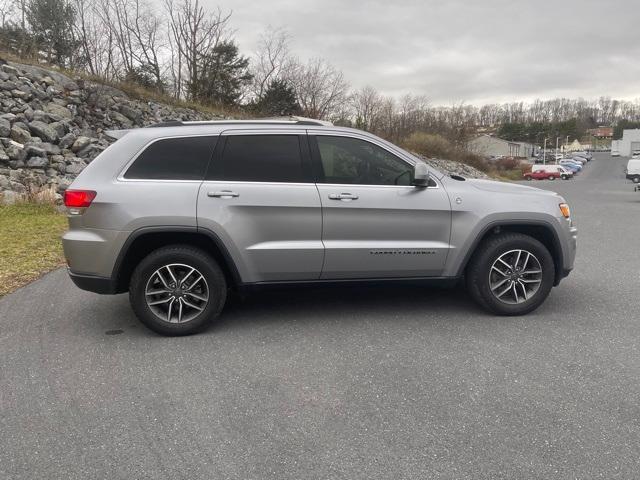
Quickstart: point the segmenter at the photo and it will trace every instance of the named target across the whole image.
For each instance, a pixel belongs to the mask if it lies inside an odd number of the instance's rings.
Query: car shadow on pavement
[[[392,321],[402,318],[435,316],[484,315],[483,311],[471,301],[464,289],[459,287],[447,288],[412,285],[398,285],[352,286],[348,285],[287,288],[277,288],[240,295],[231,295],[221,316],[215,323],[211,330],[221,331],[248,323],[278,323],[294,321],[298,323],[319,322],[330,320],[357,322],[373,318]]]

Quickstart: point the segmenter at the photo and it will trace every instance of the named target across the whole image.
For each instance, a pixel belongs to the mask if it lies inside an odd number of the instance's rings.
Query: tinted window
[[[187,138],[174,138],[158,140],[147,147],[138,157],[123,176],[129,179],[157,179],[180,180],[200,180],[204,178],[205,171],[215,145],[216,137],[189,137]]]
[[[214,179],[220,179],[234,181],[285,182],[306,182],[301,158],[299,137],[295,135],[231,135],[227,137],[220,164],[215,166],[210,176]]]
[[[358,139],[345,137],[316,136],[323,173],[322,183],[374,185],[411,185],[413,178],[413,167],[401,159],[372,143]]]

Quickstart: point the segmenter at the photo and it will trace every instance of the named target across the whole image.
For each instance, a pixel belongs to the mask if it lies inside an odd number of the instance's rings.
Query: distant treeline
[[[462,104],[433,106],[426,95],[408,95],[398,98],[383,95],[370,86],[353,90],[341,71],[322,58],[300,59],[291,54],[288,34],[280,29],[267,28],[262,34],[256,52],[244,54],[237,43],[231,23],[231,13],[206,6],[199,0],[0,0],[0,49],[18,57],[48,63],[110,81],[133,83],[177,99],[196,102],[206,105],[245,110],[251,114],[264,116],[298,114],[369,130],[391,140],[400,141],[419,131],[440,135],[457,148],[481,129],[494,131],[506,138],[540,143],[544,137],[581,138],[589,128],[604,125],[617,125],[616,134],[620,134],[622,126],[640,123],[640,102],[621,101],[605,97],[594,100],[560,98],[529,103],[518,102],[477,106]]]

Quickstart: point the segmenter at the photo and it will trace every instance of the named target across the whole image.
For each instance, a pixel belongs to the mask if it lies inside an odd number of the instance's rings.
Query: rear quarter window
[[[160,139],[150,144],[138,156],[124,174],[124,179],[175,180],[202,180],[215,145],[217,137],[207,136],[200,136],[196,137],[187,137]]]
[[[219,180],[257,182],[283,182],[287,183],[306,182],[310,180],[303,161],[300,142],[300,134],[262,134],[260,135],[230,135],[226,137],[226,141],[220,160],[216,159],[208,175],[208,180]]]

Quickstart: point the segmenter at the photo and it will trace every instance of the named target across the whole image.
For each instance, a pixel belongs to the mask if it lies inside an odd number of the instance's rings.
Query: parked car
[[[555,161],[558,161],[564,158],[563,154],[557,153],[559,154],[554,154],[553,158],[554,158]]]
[[[626,178],[631,180],[635,183],[640,183],[640,157],[636,158],[633,158],[628,161],[626,169]]]
[[[181,336],[199,331],[222,312],[229,290],[245,291],[272,285],[356,281],[429,280],[454,285],[463,277],[472,298],[489,311],[501,315],[523,315],[540,306],[550,292],[573,268],[577,236],[566,201],[558,194],[521,185],[444,175],[404,150],[369,133],[307,119],[284,120],[195,122],[174,121],[139,129],[106,133],[117,139],[76,177],[64,196],[70,225],[62,240],[71,280],[82,289],[105,294],[128,292],[132,308],[142,322],[157,333]]]
[[[631,158],[634,159],[639,159],[640,157],[640,150],[633,150]]]
[[[574,173],[575,174],[579,172],[583,169],[583,165],[579,162],[577,162],[570,160],[568,160],[564,159],[566,160],[562,160],[558,163],[566,169]]]
[[[567,180],[573,177],[573,173],[560,165],[532,165],[532,168],[530,172],[524,172],[523,177],[527,180],[531,180],[535,179],[540,180],[555,180],[556,178],[560,178],[564,180]]]
[[[580,156],[576,156],[569,158],[566,160],[570,160],[580,164],[580,165],[584,165],[589,161],[585,158]]]
[[[611,156],[614,157],[619,157],[620,155],[620,151],[615,149],[612,149],[610,153]]]
[[[593,157],[593,156],[590,152],[582,151],[576,151],[578,152],[573,152],[573,157],[582,157],[586,159],[587,161],[591,161]]]

